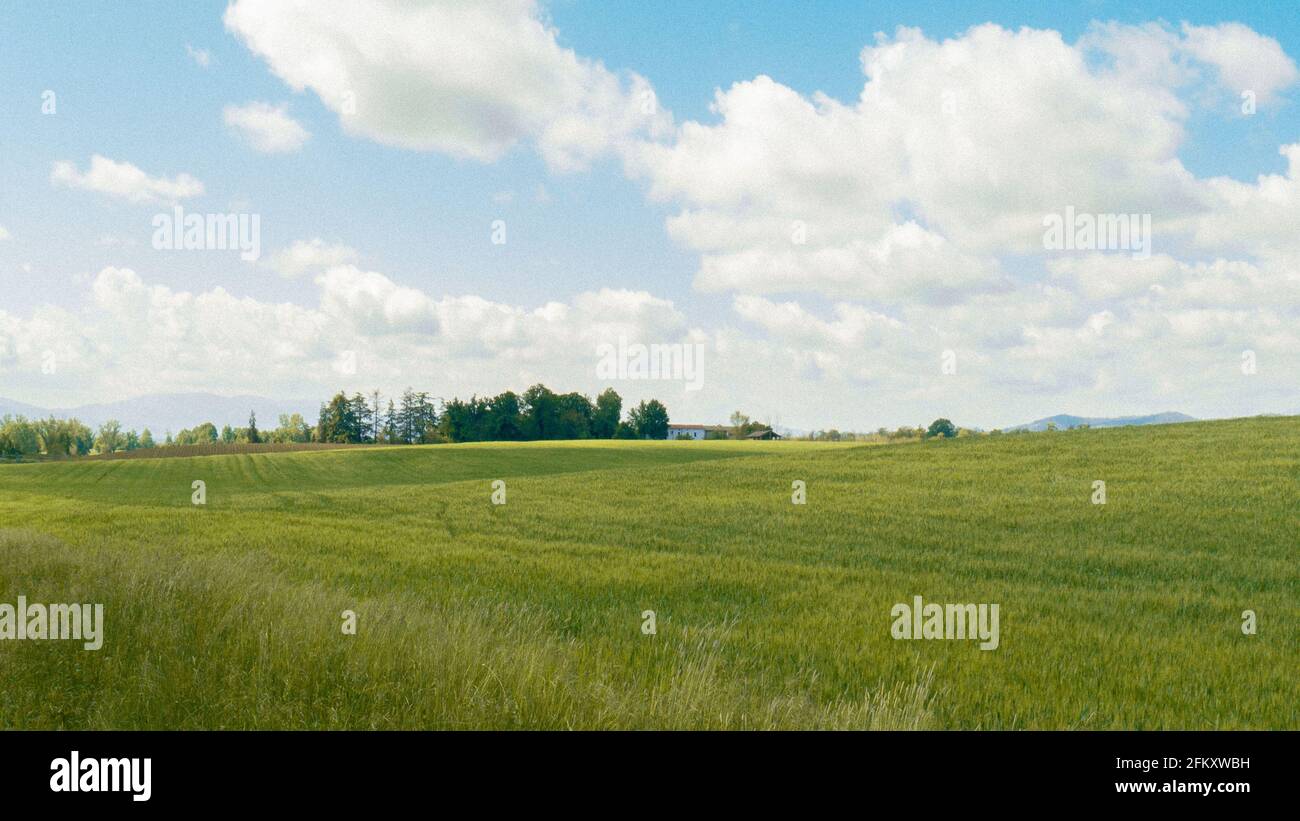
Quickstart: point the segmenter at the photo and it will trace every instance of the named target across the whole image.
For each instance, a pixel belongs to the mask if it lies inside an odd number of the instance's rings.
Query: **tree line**
[[[59,457],[132,451],[164,446],[204,445],[222,443],[284,443],[313,441],[313,428],[305,423],[299,414],[281,415],[279,427],[272,431],[258,431],[255,414],[251,412],[248,426],[235,428],[228,425],[219,430],[209,421],[173,435],[168,431],[162,443],[157,443],[150,429],[145,428],[140,432],[124,429],[118,420],[108,420],[94,430],[76,418],[64,419],[56,418],[29,420],[22,415],[0,417],[0,459],[18,459],[40,455]]]
[[[610,387],[593,399],[579,392],[558,394],[540,383],[520,393],[509,391],[490,397],[455,398],[436,404],[428,393],[409,390],[384,405],[380,393],[345,395],[342,391],[321,406],[316,429],[317,441],[345,443],[424,444],[444,442],[521,441],[571,439],[666,439],[669,421],[667,408],[656,399],[642,401],[622,416],[623,399]]]
[[[94,449],[97,436],[95,432],[77,420],[56,418],[29,420],[22,416],[14,417],[7,415],[0,419],[0,458],[19,458],[43,453],[56,456],[85,455]]]
[[[922,424],[913,427],[904,425],[892,430],[883,426],[874,432],[841,431],[837,429],[821,430],[812,431],[797,438],[813,441],[836,441],[890,442],[944,438],[1013,435],[1029,433],[1028,429],[1021,429],[1005,432],[999,429],[993,429],[986,432],[978,429],[959,427],[946,418],[938,418],[928,425]],[[1045,430],[1056,431],[1058,426],[1050,422]],[[1089,426],[1084,424],[1076,427],[1083,429]]]
[[[669,419],[667,408],[657,399],[644,400],[623,415],[623,399],[610,387],[593,400],[578,392],[558,394],[540,383],[519,394],[509,391],[490,397],[453,398],[448,402],[408,388],[400,397],[384,399],[379,391],[348,396],[341,391],[320,406],[316,425],[308,424],[300,414],[281,414],[276,429],[260,430],[254,412],[245,427],[217,427],[208,421],[166,437],[158,444],[148,427],[137,434],[111,419],[94,430],[78,420],[56,418],[29,420],[22,416],[0,417],[0,458],[79,456],[171,446],[259,443],[309,443],[428,444],[446,442],[667,438]]]
[[[276,429],[260,430],[253,412],[246,426],[217,428],[211,421],[166,436],[161,446],[274,443],[425,444],[452,442],[555,440],[567,439],[667,439],[669,419],[667,408],[655,398],[638,403],[623,416],[621,395],[609,387],[593,400],[578,392],[558,394],[540,383],[519,394],[509,390],[492,397],[454,398],[446,402],[410,389],[384,403],[380,392],[346,394],[340,391],[320,407],[316,426],[309,425],[300,414],[280,414]],[[131,451],[158,447],[148,427],[138,434],[112,419],[93,430],[76,419],[40,419],[6,416],[0,418],[0,459],[17,459],[42,455],[58,457]],[[929,424],[865,432],[817,430],[798,437],[815,441],[899,441],[982,435],[980,431],[957,426],[942,417]],[[739,438],[771,427],[737,411],[731,415],[729,428],[708,431],[706,438]],[[983,435],[1000,435],[999,429]]]

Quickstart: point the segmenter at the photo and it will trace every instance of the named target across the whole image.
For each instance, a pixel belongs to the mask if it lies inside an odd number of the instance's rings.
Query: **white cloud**
[[[186,44],[186,51],[189,57],[199,66],[203,68],[208,68],[212,62],[212,56],[209,50],[200,48],[196,49],[190,44]]]
[[[227,105],[223,111],[223,118],[226,125],[235,129],[256,150],[265,153],[284,153],[298,151],[310,137],[310,133],[287,113],[287,105],[273,106],[264,102],[254,101],[242,106]]]
[[[916,29],[901,28],[892,36],[881,35],[860,54],[866,81],[859,99],[848,105],[820,93],[806,97],[764,75],[716,92],[716,124],[684,122],[670,144],[644,142],[628,153],[628,170],[648,181],[650,197],[682,206],[666,225],[672,238],[701,254],[696,287],[752,293],[811,292],[883,303],[950,302],[1012,284],[1002,266],[1006,255],[1042,256],[1043,217],[1072,206],[1079,213],[1152,214],[1156,238],[1167,248],[1197,240],[1210,249],[1225,250],[1228,238],[1269,245],[1296,235],[1295,170],[1288,177],[1261,179],[1259,186],[1195,178],[1178,159],[1190,104],[1208,84],[1233,86],[1248,74],[1263,99],[1296,82],[1295,67],[1275,43],[1239,26],[1191,27],[1096,25],[1074,45],[1053,31],[1009,30],[987,23],[945,41],[930,40]],[[1251,49],[1260,52],[1260,62],[1242,61]]]
[[[320,0],[292,3],[269,0],[236,0],[225,10],[224,24],[296,91],[311,89],[336,114],[347,132],[399,147],[434,151],[485,161],[495,160],[521,140],[534,140],[549,164],[560,169],[576,168],[636,133],[662,126],[667,117],[657,107],[650,84],[636,75],[621,77],[559,45],[534,0],[503,0],[491,3],[439,2],[421,5],[384,0]]]
[[[272,267],[287,277],[296,277],[307,271],[330,268],[353,262],[357,259],[357,252],[351,247],[341,244],[328,244],[318,237],[310,240],[300,240],[273,255],[270,261]]]
[[[118,162],[97,154],[92,156],[90,167],[82,174],[72,162],[62,161],[54,163],[51,178],[53,183],[96,192],[138,203],[147,202],[169,202],[201,195],[204,191],[203,183],[191,176],[183,173],[171,178],[150,176],[130,162]]]
[[[131,269],[107,267],[94,276],[80,311],[42,305],[23,317],[0,310],[0,380],[32,401],[57,390],[57,404],[103,401],[142,394],[184,391],[247,392],[249,374],[256,374],[258,393],[282,396],[323,396],[339,388],[364,389],[379,386],[389,393],[414,384],[447,396],[521,389],[541,380],[557,389],[595,392],[604,387],[596,377],[597,344],[621,333],[644,342],[675,342],[688,333],[683,316],[668,302],[641,292],[604,289],[532,307],[505,304],[470,295],[436,297],[396,283],[380,273],[343,264],[316,277],[316,305],[266,302],[234,295],[220,287],[193,292],[148,283]],[[343,351],[355,351],[359,365],[355,384],[342,385],[333,365]],[[624,395],[667,395],[662,384],[619,386]],[[58,351],[59,370],[53,375],[41,374],[41,355],[44,350]]]
[[[312,272],[318,300],[310,305],[271,304],[213,289],[195,294],[146,284],[131,271],[103,270],[81,315],[45,306],[21,317],[0,313],[0,365],[7,385],[26,378],[42,345],[65,345],[74,364],[59,373],[90,399],[153,390],[248,390],[246,373],[256,373],[263,392],[303,396],[338,388],[331,364],[344,349],[360,354],[356,388],[426,386],[443,395],[495,392],[536,382],[596,392],[594,346],[623,337],[647,342],[706,341],[705,389],[688,395],[654,384],[616,385],[626,397],[661,394],[677,419],[719,420],[738,407],[761,416],[779,410],[792,425],[915,424],[943,414],[964,424],[1004,424],[1064,411],[1096,415],[1176,409],[1199,415],[1290,409],[1300,382],[1292,363],[1300,342],[1300,144],[1282,146],[1288,170],[1244,182],[1224,177],[1197,179],[1179,160],[1187,125],[1198,106],[1218,116],[1246,82],[1263,104],[1276,102],[1296,80],[1295,66],[1273,41],[1237,26],[1097,25],[1072,44],[1054,32],[983,25],[941,42],[905,28],[862,49],[863,88],[852,102],[799,93],[763,75],[716,92],[713,122],[683,122],[665,143],[647,139],[667,117],[631,109],[643,80],[621,77],[561,47],[531,2],[415,8],[383,2],[302,6],[235,0],[225,22],[291,86],[318,93],[350,132],[390,144],[491,161],[521,142],[535,144],[552,166],[569,169],[614,149],[656,202],[671,203],[668,234],[700,257],[695,283],[700,290],[730,292],[731,313],[702,330],[675,305],[646,292],[607,289],[522,307],[467,294],[436,296],[358,267],[356,251],[318,238],[294,243],[271,260],[288,277]],[[1152,254],[1044,251],[1043,216],[1070,207],[1081,213],[1150,213],[1155,231]],[[1238,368],[1245,349],[1257,353],[1261,370],[1248,378]],[[521,186],[494,197],[498,205],[522,202],[530,189]],[[955,375],[939,368],[947,350],[956,355]]]
[[[1300,142],[1280,147],[1279,152],[1289,161],[1286,175],[1261,175],[1254,184],[1242,183],[1227,177],[1217,177],[1205,181],[1210,206],[1190,223],[1199,248],[1234,250],[1241,253],[1267,257],[1283,255],[1300,258]]]
[[[2,225],[0,225],[0,241],[8,240],[11,236],[10,232]]]
[[[972,290],[996,286],[1004,280],[993,261],[963,253],[944,238],[911,221],[882,228],[882,234],[873,242],[847,236],[838,244],[811,241],[811,250],[782,237],[782,227],[772,219],[766,235],[755,246],[728,248],[729,244],[755,226],[718,226],[718,232],[710,234],[706,220],[680,217],[668,221],[671,236],[726,251],[704,256],[695,284],[705,291],[744,291],[756,293],[820,292],[837,296],[870,298],[883,301],[907,299],[936,302],[954,301]]]
[[[1251,412],[1281,408],[1300,383],[1280,365],[1294,356],[1300,329],[1300,146],[1282,147],[1291,169],[1248,184],[1225,178],[1198,180],[1177,159],[1190,109],[1249,79],[1263,102],[1295,82],[1294,68],[1272,41],[1229,26],[1206,29],[1097,25],[1074,45],[1055,32],[981,26],[941,43],[906,28],[862,51],[866,84],[853,105],[817,93],[807,98],[763,75],[715,94],[716,123],[682,122],[670,144],[643,143],[628,155],[628,169],[648,182],[651,198],[681,205],[666,225],[671,237],[702,255],[694,284],[701,290],[734,292],[735,313],[762,335],[728,329],[717,334],[732,353],[768,363],[759,378],[727,369],[727,384],[738,397],[777,390],[787,411],[812,419],[837,406],[829,421],[873,412],[896,425],[907,408],[938,409],[986,425],[1070,410],[1101,415],[1180,408],[1193,413]],[[1081,213],[1150,213],[1154,223],[1154,255],[1044,251],[1043,218],[1068,206]],[[835,298],[826,317],[797,301],[776,302],[756,295],[776,292]],[[1246,383],[1238,365],[1248,349],[1278,369]],[[940,372],[944,351],[956,355],[957,374]],[[1254,64],[1238,59],[1253,47],[1262,57]],[[851,397],[886,397],[878,408]]]
[[[362,271],[353,266],[338,266],[320,275],[316,281],[321,288],[321,308],[326,316],[341,321],[356,331],[367,335],[378,336],[391,333],[412,332],[436,335],[438,331],[438,308],[435,301],[416,289],[399,286],[380,273]]]
[[[1134,306],[1157,307],[1167,311],[1218,308],[1261,311],[1270,310],[1300,314],[1300,268],[1286,258],[1255,264],[1245,261],[1220,258],[1206,262],[1184,262],[1165,255],[1157,255],[1145,260],[1134,260],[1103,253],[1055,259],[1049,266],[1055,281],[1077,295],[1082,303],[1100,308],[1108,304],[1122,311]]]
[[[1259,292],[1241,291],[1239,296],[1256,301],[1234,307],[1207,302],[1210,292],[1195,285],[1185,290],[1153,290],[1124,301],[1101,304],[1074,301],[1069,292],[1038,285],[1021,292],[981,297],[970,305],[908,309],[901,317],[884,317],[851,304],[835,304],[828,319],[796,303],[774,303],[759,297],[736,297],[736,312],[765,331],[760,337],[724,330],[731,347],[719,378],[736,404],[764,402],[807,424],[909,424],[941,414],[979,425],[1001,425],[1066,411],[1102,416],[1179,409],[1195,414],[1245,414],[1290,408],[1300,380],[1288,367],[1300,342],[1300,317],[1292,290],[1274,307],[1259,304]],[[1218,281],[1244,288],[1251,275],[1230,263],[1216,263]],[[1249,349],[1270,366],[1249,377],[1241,373],[1242,354]],[[957,372],[943,373],[944,354],[953,352]],[[744,361],[765,363],[757,375],[735,364]],[[1191,271],[1189,285],[1202,279]]]
[[[336,266],[315,277],[315,304],[272,303],[235,295],[220,287],[191,292],[148,283],[130,269],[104,268],[93,280],[80,310],[42,305],[21,316],[0,310],[0,379],[23,400],[70,404],[173,391],[249,392],[249,374],[256,374],[256,392],[279,396],[324,396],[337,389],[398,391],[410,384],[443,396],[493,393],[542,381],[556,389],[595,393],[608,385],[596,377],[597,345],[624,339],[644,343],[703,342],[703,391],[655,381],[614,383],[629,402],[654,395],[667,403],[674,419],[722,420],[735,408],[790,424],[846,427],[915,424],[943,414],[967,424],[1007,424],[1066,410],[1095,415],[1173,409],[1199,414],[1209,407],[1242,413],[1288,408],[1300,386],[1300,376],[1289,366],[1300,343],[1300,282],[1281,292],[1287,272],[1224,261],[1187,269],[1166,259],[1151,259],[1145,286],[1117,296],[1103,287],[1093,298],[1048,284],[982,295],[960,305],[916,305],[891,315],[845,301],[823,308],[741,294],[733,303],[742,327],[695,328],[673,303],[641,291],[603,289],[529,307],[458,294],[438,297],[351,265]],[[344,350],[357,352],[358,374],[345,378],[332,367]],[[1238,369],[1244,349],[1258,354],[1260,374],[1245,378]],[[41,355],[49,349],[58,355],[58,374],[41,374]],[[1059,279],[1089,277],[1087,263],[1060,270]],[[956,354],[957,374],[941,373],[941,358],[948,349]],[[1086,258],[1105,268],[1113,263],[1099,255]]]
[[[885,338],[898,334],[905,328],[899,321],[852,304],[839,303],[834,306],[835,320],[821,320],[795,302],[777,304],[760,297],[742,295],[735,298],[734,308],[739,315],[778,336],[788,339],[798,339],[815,345],[822,344],[849,347],[861,347],[871,344],[880,344]]]
[[[1215,68],[1221,85],[1236,94],[1249,90],[1256,93],[1259,104],[1271,103],[1279,92],[1294,84],[1300,76],[1292,59],[1288,57],[1275,39],[1261,35],[1240,23],[1226,23],[1215,26],[1192,26],[1184,22],[1183,31],[1185,36],[1184,47],[1194,58]]]

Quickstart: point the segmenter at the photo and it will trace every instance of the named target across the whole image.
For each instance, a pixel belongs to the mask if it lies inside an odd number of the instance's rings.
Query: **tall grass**
[[[715,641],[727,628],[704,625],[688,634],[674,630],[614,666],[549,633],[544,616],[534,609],[461,598],[431,599],[399,594],[357,599],[317,583],[282,583],[264,558],[254,554],[220,560],[148,550],[125,554],[105,547],[77,550],[48,537],[6,530],[0,533],[0,553],[19,573],[6,574],[4,596],[24,591],[30,601],[104,598],[112,637],[101,652],[89,654],[78,644],[15,643],[0,650],[7,672],[0,694],[0,720],[15,728],[244,729],[264,727],[381,729],[400,728],[921,728],[931,723],[929,673],[907,684],[828,704],[815,704],[799,692],[749,693],[725,668]],[[341,633],[342,612],[360,612],[362,621],[356,637]]]
[[[1299,728],[1300,419],[1280,418],[859,447],[794,442],[482,444],[0,467],[0,599],[104,602],[106,647],[91,653],[69,644],[0,642],[0,727],[590,727]],[[895,641],[890,636],[890,608],[917,594],[932,602],[1001,604],[1001,647],[988,653],[965,641]],[[207,481],[208,505],[189,504],[193,479]],[[358,613],[358,636],[341,635],[341,611]],[[508,483],[507,505],[489,502],[495,478]],[[1242,611],[1258,613],[1258,635],[1242,635]],[[790,504],[793,480],[807,482],[807,505]],[[1092,481],[1107,481],[1107,505],[1091,504]],[[657,612],[657,636],[640,631],[644,610]]]

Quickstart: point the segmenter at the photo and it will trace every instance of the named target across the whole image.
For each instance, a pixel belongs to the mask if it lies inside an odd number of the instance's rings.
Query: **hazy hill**
[[[1166,412],[1143,416],[1107,417],[1083,417],[1066,414],[1062,414],[1045,418],[1005,429],[1011,431],[1023,430],[1040,431],[1046,430],[1049,423],[1054,423],[1058,429],[1064,430],[1086,424],[1093,428],[1162,424],[1197,421],[1194,417],[1178,412]]]

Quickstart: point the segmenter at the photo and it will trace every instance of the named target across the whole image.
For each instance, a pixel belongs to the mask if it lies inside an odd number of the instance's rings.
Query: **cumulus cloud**
[[[552,301],[533,307],[496,302],[472,295],[435,296],[395,282],[382,273],[341,264],[316,276],[316,304],[273,303],[234,295],[222,287],[190,292],[150,283],[130,268],[106,267],[93,278],[80,311],[42,305],[24,316],[0,311],[0,379],[33,399],[58,389],[61,404],[111,400],[151,392],[208,391],[288,396],[323,395],[343,387],[358,389],[379,386],[388,392],[417,384],[447,395],[520,390],[540,380],[558,389],[595,392],[606,386],[597,379],[597,346],[620,334],[645,343],[673,343],[691,333],[672,303],[641,292],[610,289],[581,293],[568,302]],[[344,352],[353,352],[359,365],[354,384],[342,385],[333,365]],[[59,366],[55,375],[41,373],[41,356],[47,350],[56,350]],[[619,386],[628,397],[641,391],[666,398],[662,385]]]
[[[242,106],[228,105],[222,110],[225,124],[238,132],[255,150],[265,153],[285,153],[299,151],[311,134],[287,113],[287,105],[273,106],[264,102],[254,101]]]
[[[902,323],[889,317],[852,304],[840,303],[834,306],[835,320],[821,320],[794,301],[777,304],[761,297],[751,296],[738,296],[733,306],[739,315],[772,333],[788,340],[800,340],[815,345],[830,345],[844,347],[861,347],[871,344],[878,344],[888,337],[898,334],[904,327]]]
[[[532,140],[552,167],[567,169],[581,166],[631,135],[662,127],[666,116],[658,109],[650,83],[635,74],[618,75],[558,44],[555,30],[545,23],[535,0],[470,3],[445,0],[426,5],[387,0],[314,0],[310,2],[235,0],[225,11],[224,24],[294,90],[311,90],[338,115],[345,131],[390,145],[490,162],[522,140]]]
[[[1110,267],[1112,259],[1097,254],[1058,267],[1054,282],[980,296],[959,305],[914,305],[889,314],[846,301],[823,306],[739,294],[732,305],[739,325],[695,328],[672,302],[642,291],[603,289],[533,306],[509,304],[467,294],[438,297],[352,265],[334,266],[315,277],[315,304],[276,303],[235,295],[222,288],[187,292],[148,282],[130,269],[108,267],[95,275],[80,310],[43,305],[21,315],[0,311],[0,379],[29,401],[58,392],[54,405],[109,400],[148,392],[203,391],[321,397],[337,389],[395,391],[412,384],[445,396],[493,393],[542,381],[558,389],[594,393],[610,385],[597,377],[598,346],[618,342],[704,344],[702,391],[654,381],[614,383],[628,401],[654,396],[666,401],[675,419],[723,419],[737,406],[767,421],[828,426],[915,424],[933,417],[939,408],[970,424],[1006,424],[1067,409],[1097,415],[1175,408],[1198,414],[1206,404],[1248,413],[1277,408],[1300,389],[1291,361],[1300,343],[1300,304],[1294,279],[1286,292],[1276,291],[1286,272],[1223,260],[1194,267],[1159,256],[1143,262],[1142,287],[1074,291],[1071,278],[1089,279],[1091,266]],[[1246,349],[1258,355],[1259,375],[1244,377],[1238,367]],[[333,366],[345,351],[356,354],[357,374],[343,376]],[[41,374],[42,354],[54,350],[60,367],[55,375]],[[942,372],[943,356],[955,355],[956,373]]]
[[[643,142],[627,155],[629,171],[647,181],[651,198],[682,206],[666,226],[677,242],[700,253],[697,288],[754,293],[811,292],[878,302],[947,302],[1009,287],[1005,256],[1042,254],[1044,216],[1071,208],[1080,213],[1151,214],[1160,240],[1224,249],[1225,234],[1271,207],[1275,212],[1234,237],[1293,236],[1296,208],[1277,208],[1293,202],[1295,173],[1246,186],[1227,180],[1197,180],[1177,158],[1196,89],[1249,82],[1267,100],[1296,81],[1295,67],[1274,41],[1238,26],[1192,27],[1096,25],[1073,45],[1053,31],[1004,29],[987,23],[948,40],[935,41],[913,28],[879,36],[860,53],[866,81],[859,99],[848,104],[819,93],[807,97],[765,76],[737,83],[714,96],[715,123],[684,122],[669,142]]]
[[[316,92],[349,132],[389,144],[490,162],[520,143],[534,144],[554,168],[575,168],[612,148],[653,199],[673,209],[665,227],[675,242],[699,254],[695,288],[729,294],[731,311],[705,329],[692,324],[676,304],[643,291],[607,289],[524,307],[467,294],[436,296],[360,267],[353,249],[315,239],[294,243],[271,261],[286,276],[313,275],[314,305],[268,304],[215,289],[194,294],[146,284],[130,270],[104,269],[84,315],[43,308],[21,317],[0,313],[0,368],[20,376],[42,345],[65,345],[81,390],[110,393],[128,386],[248,391],[242,372],[267,380],[263,392],[296,395],[337,388],[330,365],[342,350],[358,352],[358,387],[423,385],[447,395],[492,392],[537,382],[594,391],[595,346],[619,341],[706,343],[704,390],[666,397],[675,419],[718,420],[736,408],[805,425],[916,424],[941,413],[966,424],[1005,424],[1064,411],[1100,416],[1178,408],[1196,415],[1288,409],[1300,384],[1291,363],[1300,344],[1300,144],[1281,146],[1288,170],[1250,180],[1196,177],[1178,159],[1193,112],[1253,90],[1261,105],[1278,104],[1297,79],[1295,66],[1275,42],[1241,26],[1095,25],[1072,44],[1056,32],[983,25],[941,41],[906,27],[878,37],[859,54],[865,82],[856,100],[802,94],[764,75],[716,91],[710,122],[684,122],[661,134],[668,117],[636,105],[650,85],[562,49],[533,3],[403,5],[395,3],[297,5],[235,0],[225,23],[292,88]],[[1068,209],[1087,214],[1151,214],[1154,236],[1150,255],[1044,249],[1044,217]],[[625,396],[664,394],[655,383],[619,387]],[[1238,367],[1246,350],[1258,357],[1259,373],[1248,377]]]
[[[184,172],[172,178],[151,176],[130,162],[118,162],[97,154],[92,156],[89,168],[83,173],[70,161],[54,162],[51,179],[54,184],[92,191],[138,203],[153,202],[169,202],[201,195],[204,191],[203,183]]]
[[[321,288],[321,308],[324,314],[365,335],[376,336],[392,333],[411,332],[435,335],[438,330],[438,307],[432,299],[416,289],[399,286],[380,273],[363,271],[353,266],[340,266],[326,272],[316,279]]]
[[[1287,255],[1300,259],[1300,143],[1280,147],[1279,152],[1287,159],[1288,169],[1285,175],[1260,175],[1253,185],[1225,177],[1214,177],[1204,183],[1212,205],[1191,222],[1198,248],[1227,249],[1258,256],[1273,257]]]
[[[287,277],[295,277],[309,271],[330,268],[353,262],[357,259],[357,252],[351,247],[341,244],[330,244],[318,237],[310,240],[300,240],[274,254],[270,261],[272,267]]]
[[[1262,105],[1273,102],[1278,93],[1294,84],[1300,76],[1294,62],[1284,51],[1275,39],[1261,35],[1240,23],[1226,23],[1215,26],[1193,26],[1184,22],[1183,29],[1184,37],[1183,48],[1197,60],[1215,68],[1219,82],[1231,92],[1253,91]]]
[[[1300,342],[1300,316],[1294,285],[1273,304],[1259,302],[1277,276],[1221,260],[1200,270],[1175,268],[1169,285],[1144,289],[1127,299],[1092,300],[1052,285],[1032,285],[1021,291],[983,296],[960,306],[919,306],[889,318],[853,304],[835,303],[827,316],[796,302],[773,302],[760,297],[736,297],[735,311],[763,333],[722,332],[730,339],[733,360],[764,361],[762,374],[754,378],[737,367],[726,383],[731,391],[756,403],[776,389],[785,414],[842,425],[847,418],[911,424],[941,408],[976,425],[1001,425],[1068,410],[1102,416],[1181,408],[1194,414],[1243,414],[1288,408],[1300,383],[1288,367]],[[1241,370],[1242,357],[1248,350],[1269,367],[1247,377]],[[1229,301],[1216,300],[1214,292],[1228,289]],[[956,370],[943,370],[949,356]]]

